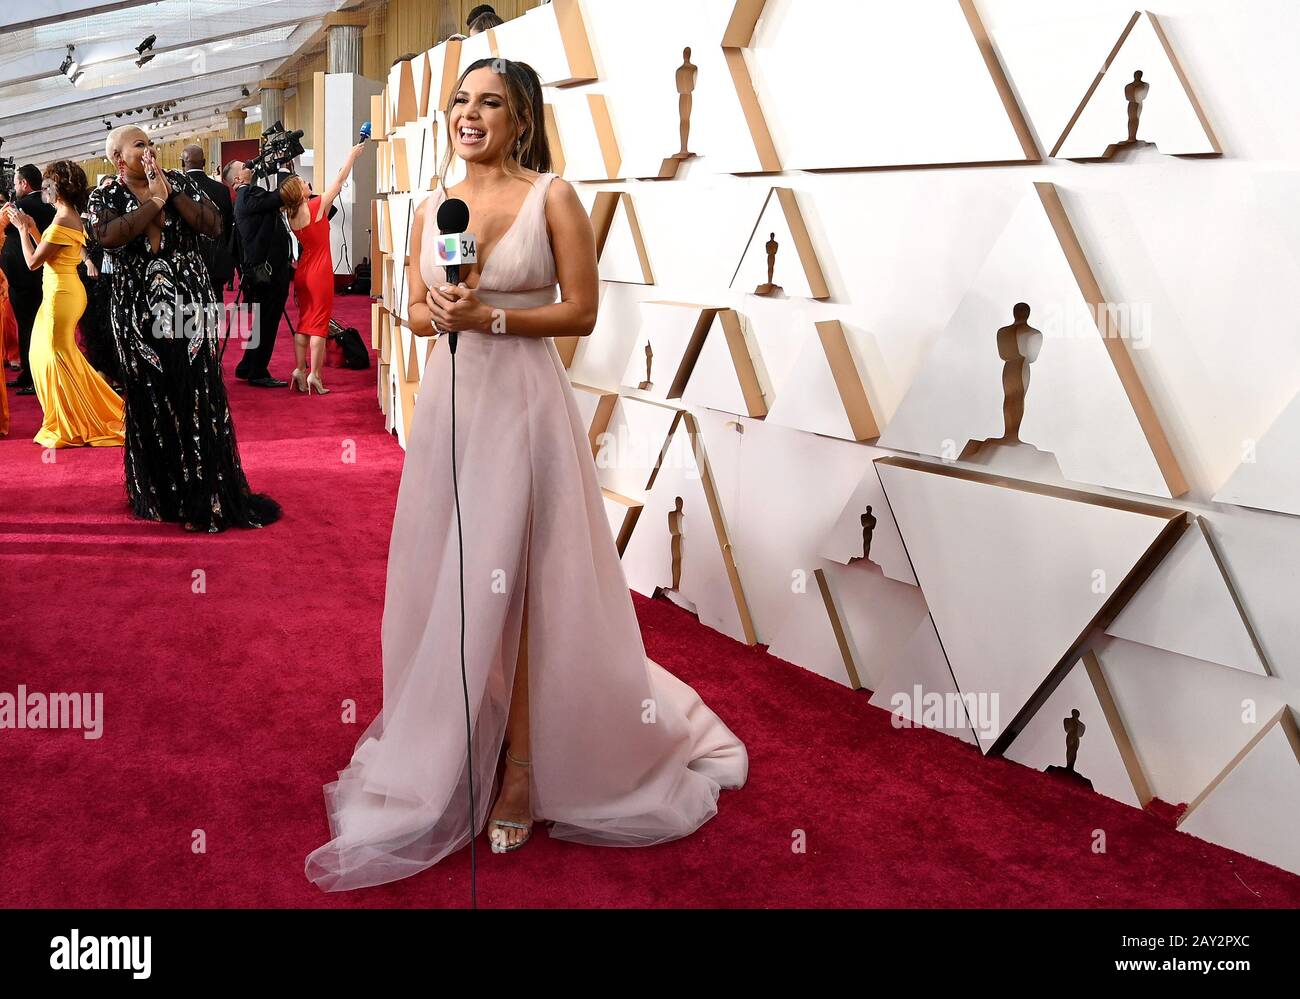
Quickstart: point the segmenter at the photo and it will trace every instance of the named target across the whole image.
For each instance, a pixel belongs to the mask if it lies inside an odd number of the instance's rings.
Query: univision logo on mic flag
[[[439,265],[446,266],[476,263],[476,240],[472,234],[447,234],[439,236],[436,242],[439,261]]]

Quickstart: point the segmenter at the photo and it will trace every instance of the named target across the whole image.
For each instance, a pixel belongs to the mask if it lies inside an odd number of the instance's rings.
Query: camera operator
[[[282,172],[277,175],[277,190],[269,191],[255,184],[254,171],[247,162],[237,160],[229,163],[223,169],[223,180],[235,187],[234,219],[241,251],[241,285],[245,301],[259,305],[257,344],[246,351],[236,368],[236,376],[258,387],[285,387],[289,382],[271,376],[268,368],[292,279],[290,234],[281,212],[283,205],[279,187],[292,173]]]
[[[18,231],[11,225],[5,228],[5,240],[0,259],[10,287],[10,299],[17,322],[22,370],[13,383],[7,383],[21,395],[35,394],[29,362],[29,351],[33,325],[42,300],[42,271],[30,269],[24,256]],[[35,165],[25,164],[17,170],[15,184],[16,197],[14,201],[17,208],[32,218],[42,232],[51,224],[55,214],[54,206],[43,203],[41,192],[41,174]]]
[[[236,248],[234,226],[234,211],[229,187],[205,174],[206,159],[202,147],[192,143],[184,148],[181,155],[182,169],[214,203],[221,215],[222,233],[213,240],[203,239],[203,250],[217,302],[222,301],[223,289],[229,282],[235,272]]]

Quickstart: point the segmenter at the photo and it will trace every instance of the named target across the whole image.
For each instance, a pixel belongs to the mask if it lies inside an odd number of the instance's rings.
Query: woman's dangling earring
[[[125,167],[124,160],[119,161],[118,178],[119,182],[126,184]]]

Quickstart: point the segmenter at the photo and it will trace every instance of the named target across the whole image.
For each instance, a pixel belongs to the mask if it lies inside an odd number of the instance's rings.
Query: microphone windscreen
[[[437,222],[440,233],[463,233],[468,230],[469,222],[469,209],[465,202],[459,199],[452,198],[446,200],[439,206],[437,214]]]
[[[372,125],[370,121],[364,121],[360,128],[360,137],[362,141],[368,140],[371,136],[372,132]]]

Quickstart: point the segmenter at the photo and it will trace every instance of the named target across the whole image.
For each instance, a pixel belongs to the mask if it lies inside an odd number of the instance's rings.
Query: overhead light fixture
[[[78,70],[72,75],[71,79],[72,85],[79,87],[85,75],[84,70]]]
[[[142,54],[152,49],[156,39],[156,34],[151,34],[140,43],[136,48],[137,53]]]
[[[70,75],[71,69],[75,62],[73,55],[75,45],[69,44],[67,47],[67,52],[64,59],[60,65],[59,72],[66,76]]]
[[[155,57],[155,53],[151,52],[150,51],[134,62],[138,68],[143,68],[144,65],[149,62]]]

